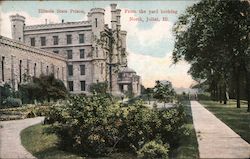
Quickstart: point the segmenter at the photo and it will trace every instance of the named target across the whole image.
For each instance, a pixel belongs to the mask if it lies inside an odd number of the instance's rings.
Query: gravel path
[[[21,145],[20,132],[24,129],[32,125],[40,123],[43,121],[44,117],[37,117],[35,118],[31,118],[19,120],[5,121],[0,122],[0,159],[25,159],[23,158],[27,159],[36,158],[31,154]]]
[[[236,159],[242,159],[246,158],[246,159],[250,158],[250,145],[237,134],[230,128],[210,112],[206,109],[199,103],[196,101],[191,101],[191,106],[193,117],[193,121],[195,129],[199,147],[200,158],[203,159],[203,158],[210,159],[208,158],[216,159],[220,158],[231,159],[231,158]]]

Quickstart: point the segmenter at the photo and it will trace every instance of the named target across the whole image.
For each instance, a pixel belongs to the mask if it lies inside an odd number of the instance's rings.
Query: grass
[[[187,116],[187,123],[185,126],[189,129],[190,133],[190,135],[182,139],[181,139],[179,148],[175,150],[171,156],[171,158],[178,159],[198,159],[199,157],[198,145],[195,130],[193,124],[192,114],[191,112],[190,101],[184,101],[181,103],[183,103],[185,110],[185,112]]]
[[[200,101],[201,105],[202,104],[211,112],[222,121],[238,134],[245,140],[249,143],[250,143],[250,113],[248,112],[247,111],[247,105],[246,101],[241,101],[241,108],[236,108],[236,101],[234,100],[230,100],[227,105],[221,104],[219,102],[211,101]]]
[[[56,144],[58,140],[57,136],[54,134],[48,134],[43,132],[49,127],[49,125],[45,125],[39,124],[27,128],[22,131],[21,134],[21,141],[23,146],[31,153],[36,157],[39,159],[93,159],[91,158],[87,158],[82,156],[78,154],[74,154],[69,152],[67,152],[60,150]],[[137,158],[134,155],[126,153],[115,153],[111,155],[113,156],[98,158],[99,159],[133,159]]]

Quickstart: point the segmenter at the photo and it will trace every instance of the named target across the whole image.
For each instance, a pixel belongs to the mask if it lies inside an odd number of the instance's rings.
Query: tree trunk
[[[237,67],[236,72],[236,94],[237,108],[240,108],[240,72],[238,71],[240,71],[239,68],[240,67]]]
[[[250,72],[248,71],[246,71],[246,86],[247,92],[245,93],[247,93],[248,107],[247,111],[250,112]]]
[[[219,100],[221,104],[222,102],[222,86],[219,86]]]
[[[224,103],[226,106],[227,102],[227,90],[226,83],[224,83]]]
[[[219,101],[219,93],[218,84],[216,84],[215,87],[215,91],[216,101]]]

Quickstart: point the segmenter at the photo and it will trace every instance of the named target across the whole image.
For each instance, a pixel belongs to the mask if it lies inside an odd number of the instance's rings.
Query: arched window
[[[36,77],[36,65],[38,64],[34,63],[34,77]]]

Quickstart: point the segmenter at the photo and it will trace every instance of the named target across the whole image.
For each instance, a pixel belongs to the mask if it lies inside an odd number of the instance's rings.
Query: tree
[[[98,94],[106,94],[108,89],[108,84],[105,82],[100,82],[98,83],[94,83],[90,85],[90,92],[93,94],[97,93]]]
[[[35,77],[29,82],[22,84],[19,87],[20,93],[22,97],[22,101],[23,99],[25,104],[26,103],[34,102],[34,100],[42,101],[45,100],[49,101],[52,99],[56,100],[61,99],[65,99],[67,96],[68,92],[64,84],[61,80],[55,78],[53,74],[49,75],[50,76],[41,75],[39,78]]]
[[[164,107],[167,102],[172,102],[174,98],[175,94],[175,92],[173,88],[172,89],[172,85],[171,82],[167,81],[156,81],[156,86],[154,88],[154,93],[153,97],[157,99],[162,102],[164,102]]]
[[[150,99],[152,98],[153,94],[153,88],[146,88],[144,91],[144,93],[146,96],[148,100],[148,101],[150,105]]]
[[[6,83],[2,86],[0,86],[0,104],[2,104],[4,100],[11,96],[12,92],[11,94],[11,88],[9,84]]]
[[[203,0],[188,8],[184,14],[180,16],[178,21],[175,25],[173,30],[176,36],[176,41],[173,56],[174,63],[176,63],[183,58],[191,64],[189,72],[193,77],[207,80],[210,86],[211,95],[215,97],[223,91],[224,97],[224,102],[226,105],[226,95],[228,90],[230,81],[235,77],[237,107],[240,107],[240,83],[243,79],[240,79],[241,73],[245,71],[245,74],[248,74],[247,67],[249,63],[249,54],[247,51],[249,47],[249,10],[249,2],[237,0],[233,1],[223,1]],[[250,93],[249,88],[247,88],[247,94]]]

